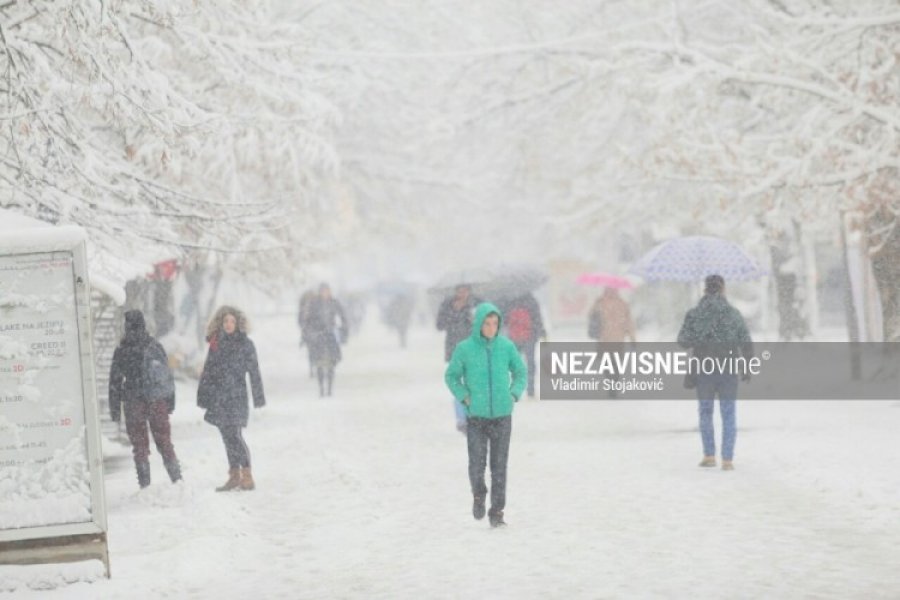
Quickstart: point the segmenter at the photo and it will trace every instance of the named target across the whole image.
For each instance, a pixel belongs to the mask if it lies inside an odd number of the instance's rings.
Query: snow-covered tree
[[[312,202],[311,189],[337,165],[330,136],[339,119],[314,62],[300,68],[290,49],[299,28],[279,22],[267,2],[159,2],[146,0],[78,1],[22,0],[0,4],[0,116],[0,203],[51,221],[75,223],[89,228],[100,247],[140,256],[143,245],[162,245],[173,251],[195,248],[251,256],[278,248],[291,249],[293,240],[316,229],[312,219],[299,218]]]

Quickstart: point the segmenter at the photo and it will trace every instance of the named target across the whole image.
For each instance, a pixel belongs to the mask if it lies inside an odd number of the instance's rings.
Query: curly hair
[[[211,339],[218,331],[224,331],[224,319],[229,314],[235,317],[237,324],[236,329],[241,332],[246,334],[249,330],[249,324],[246,315],[240,310],[232,306],[227,305],[223,305],[216,310],[213,317],[209,322],[207,326],[207,340]]]

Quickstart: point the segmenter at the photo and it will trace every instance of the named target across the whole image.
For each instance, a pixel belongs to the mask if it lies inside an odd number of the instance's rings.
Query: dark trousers
[[[511,432],[511,416],[496,418],[469,417],[467,431],[469,466],[469,475],[472,493],[476,496],[486,496],[487,490],[485,483],[485,470],[489,455],[491,474],[491,513],[495,514],[504,510],[506,499],[507,467]]]
[[[133,400],[124,403],[126,431],[132,446],[135,464],[148,463],[149,451],[149,444],[148,427],[158,450],[165,463],[175,463],[177,459],[171,439],[171,430],[168,411],[168,405],[166,401],[145,402],[140,400]]]
[[[218,426],[225,446],[228,461],[230,469],[245,468],[251,468],[249,449],[242,435],[242,427],[239,425],[228,425],[226,426]]]
[[[536,364],[535,353],[537,340],[530,340],[517,345],[517,348],[521,354],[524,354],[525,360],[527,367],[527,394],[532,398],[535,394],[535,380]]]

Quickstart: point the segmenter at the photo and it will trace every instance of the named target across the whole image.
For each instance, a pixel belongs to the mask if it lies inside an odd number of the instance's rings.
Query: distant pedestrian
[[[535,397],[535,384],[536,364],[535,351],[538,340],[546,338],[546,332],[537,299],[529,292],[519,296],[505,305],[504,314],[505,331],[507,336],[524,356],[528,370],[527,393],[529,397]]]
[[[349,323],[342,305],[332,295],[330,287],[326,282],[320,285],[318,295],[310,301],[309,313],[307,321],[308,341],[312,360],[316,368],[320,397],[331,396],[336,366],[342,359],[340,344],[348,342]]]
[[[445,299],[439,308],[436,324],[438,331],[446,331],[444,349],[445,361],[449,362],[457,344],[470,335],[474,310],[479,301],[472,293],[471,286],[464,284],[456,285],[454,296]],[[454,401],[454,407],[456,419],[456,427],[461,433],[465,433],[467,418],[465,412],[459,403]]]

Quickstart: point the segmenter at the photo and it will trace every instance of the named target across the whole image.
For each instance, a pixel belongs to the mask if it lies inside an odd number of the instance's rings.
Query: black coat
[[[210,347],[198,387],[197,403],[200,408],[206,408],[205,421],[217,426],[247,426],[249,414],[249,399],[247,389],[246,377],[249,373],[254,406],[258,408],[265,405],[265,399],[255,346],[245,333],[238,331],[230,335],[223,332],[216,333],[210,340]]]
[[[156,354],[163,362],[167,362],[166,353],[162,346],[144,330],[128,331],[114,352],[110,371],[109,388],[109,402],[111,418],[115,421],[120,420],[122,402],[147,401],[142,373],[144,352],[148,349]],[[174,411],[175,403],[175,398],[173,393],[166,401],[170,412]]]
[[[340,345],[335,335],[338,320],[340,321],[339,332],[342,342],[346,342],[348,335],[348,322],[342,306],[336,299],[316,297],[310,301],[308,316],[305,327],[306,340],[309,347],[311,361],[319,366],[334,366],[341,360],[342,356]]]
[[[445,361],[449,362],[457,344],[471,335],[472,331],[472,319],[475,307],[481,301],[470,295],[465,305],[458,311],[454,306],[455,298],[451,297],[443,301],[438,312],[436,325],[438,330],[446,331],[445,342]]]

